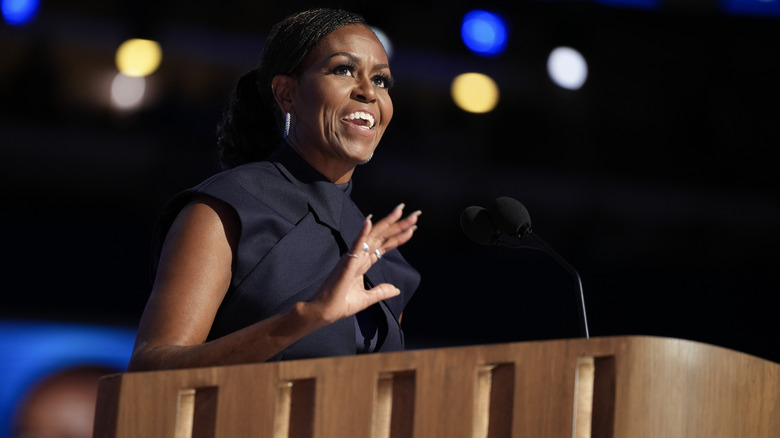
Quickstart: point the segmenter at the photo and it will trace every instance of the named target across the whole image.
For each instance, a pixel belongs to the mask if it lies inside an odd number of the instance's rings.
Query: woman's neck
[[[336,160],[330,159],[312,148],[301,147],[296,141],[289,137],[284,139],[292,149],[306,161],[309,165],[335,184],[345,184],[349,182],[356,166],[353,164],[344,163]]]

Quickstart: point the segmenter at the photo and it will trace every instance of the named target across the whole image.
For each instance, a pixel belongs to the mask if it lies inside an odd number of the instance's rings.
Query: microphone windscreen
[[[465,235],[478,244],[490,245],[496,244],[497,232],[497,227],[491,218],[489,213],[485,208],[477,206],[470,206],[463,211],[460,218],[461,227]]]
[[[523,237],[531,232],[531,222],[529,213],[523,204],[516,200],[510,197],[499,197],[493,201],[491,214],[493,218],[500,230],[509,235]]]

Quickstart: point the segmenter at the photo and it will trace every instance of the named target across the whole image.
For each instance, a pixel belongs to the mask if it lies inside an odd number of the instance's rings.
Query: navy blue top
[[[263,161],[245,164],[217,174],[198,185],[175,196],[163,210],[155,234],[153,257],[156,266],[164,238],[174,219],[184,206],[198,196],[207,195],[223,201],[234,209],[240,222],[240,233],[234,259],[231,284],[217,313],[208,338],[215,339],[286,310],[296,302],[312,299],[323,281],[361,233],[365,216],[350,198],[351,182],[345,187],[334,184],[310,166],[287,143],[282,143],[270,157]],[[419,284],[420,274],[406,262],[397,249],[387,252],[364,276],[367,287],[387,282],[402,290],[400,295],[377,304],[353,317],[335,322],[303,338],[273,358],[279,360],[346,355],[368,352],[403,350],[404,340],[398,318]]]

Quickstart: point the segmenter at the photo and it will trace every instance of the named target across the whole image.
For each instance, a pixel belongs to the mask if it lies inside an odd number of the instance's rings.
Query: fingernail
[[[371,220],[373,216],[373,214],[370,214],[366,216],[366,221],[371,221]]]
[[[405,207],[405,203],[402,203],[400,204],[395,208],[399,210],[403,210]]]

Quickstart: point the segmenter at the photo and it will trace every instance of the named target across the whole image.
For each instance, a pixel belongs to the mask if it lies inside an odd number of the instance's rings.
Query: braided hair
[[[222,167],[226,169],[250,162],[261,160],[270,155],[283,137],[283,116],[275,101],[271,87],[271,81],[278,74],[297,76],[303,60],[316,45],[330,33],[345,25],[358,24],[368,26],[364,18],[360,15],[342,10],[322,8],[304,11],[287,17],[272,28],[264,47],[258,67],[244,74],[238,81],[232,93],[230,102],[217,131],[217,147]]]

